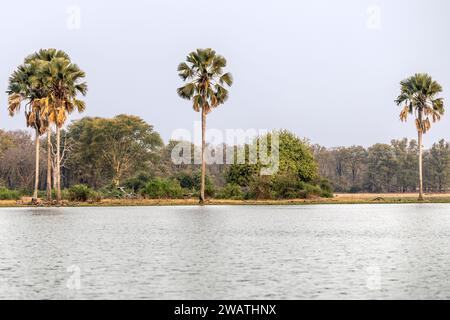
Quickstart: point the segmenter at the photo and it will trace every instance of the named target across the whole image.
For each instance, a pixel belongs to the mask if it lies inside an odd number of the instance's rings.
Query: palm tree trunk
[[[52,179],[51,174],[52,176],[52,169],[51,140],[51,129],[50,124],[47,129],[47,174],[46,193],[47,201],[51,201],[52,199],[52,184],[51,186]]]
[[[36,202],[38,197],[39,179],[39,171],[40,143],[40,136],[39,131],[36,127],[35,149],[36,154],[35,157],[35,185],[34,189],[33,198]]]
[[[205,188],[206,168],[205,154],[206,148],[206,112],[205,108],[202,108],[202,157],[201,178],[201,183],[200,198],[199,200],[200,204],[203,204],[205,200]]]
[[[56,147],[57,151],[56,158],[56,169],[55,167],[56,173],[56,191],[57,203],[61,203],[61,183],[60,164],[61,161],[60,156],[60,128],[57,124],[56,129]]]
[[[419,129],[418,134],[419,154],[419,201],[423,201],[424,200],[423,195],[423,159],[422,161],[423,153],[423,134],[422,130]]]

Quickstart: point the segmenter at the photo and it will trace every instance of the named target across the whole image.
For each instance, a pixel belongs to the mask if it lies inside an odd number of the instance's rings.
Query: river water
[[[450,299],[450,204],[370,205],[258,206],[155,207],[73,208],[22,208],[0,209],[0,299],[285,299]]]

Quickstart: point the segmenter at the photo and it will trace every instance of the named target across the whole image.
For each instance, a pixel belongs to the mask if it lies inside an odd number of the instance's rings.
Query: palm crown
[[[179,64],[178,68],[179,76],[185,81],[189,81],[186,85],[177,89],[178,95],[182,98],[190,100],[193,99],[193,109],[198,112],[202,107],[208,113],[214,108],[223,103],[228,99],[228,90],[224,88],[224,84],[231,86],[233,81],[231,73],[224,73],[223,68],[225,68],[227,63],[225,58],[220,55],[217,55],[215,51],[211,49],[198,49],[188,55],[185,62]]]
[[[418,131],[425,133],[431,128],[431,121],[434,122],[439,121],[444,113],[444,107],[443,98],[436,96],[443,91],[441,85],[435,81],[427,74],[415,74],[415,75],[401,82],[401,93],[395,101],[399,105],[404,105],[404,107],[400,114],[400,118],[402,121],[406,121],[409,114],[414,114],[416,121],[416,126]]]
[[[76,109],[80,112],[84,112],[85,106],[85,102],[76,98],[78,93],[86,96],[87,88],[86,83],[80,81],[85,77],[85,73],[75,64],[72,63],[69,56],[65,52],[54,49],[43,49],[28,57],[25,61],[34,62],[40,66],[40,74],[41,86],[47,93],[47,98],[45,111],[49,116],[49,121],[53,122],[60,128],[66,120],[68,114],[72,113]]]

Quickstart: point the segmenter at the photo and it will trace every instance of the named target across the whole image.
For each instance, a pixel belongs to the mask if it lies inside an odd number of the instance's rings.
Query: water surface
[[[450,298],[450,205],[446,204],[406,205],[328,205],[306,206],[229,206],[183,207],[71,208],[50,209],[26,208],[0,209],[0,298],[27,299],[288,299],[367,299]]]

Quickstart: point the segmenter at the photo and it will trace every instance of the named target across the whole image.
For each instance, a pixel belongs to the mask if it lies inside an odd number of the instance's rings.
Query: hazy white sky
[[[399,81],[417,72],[428,72],[444,86],[444,97],[449,104],[450,80],[450,2],[446,0],[312,0],[308,1],[292,0],[189,0],[110,1],[105,0],[37,1],[14,0],[1,3],[0,24],[2,49],[0,53],[0,90],[3,107],[0,111],[0,128],[15,129],[24,127],[24,117],[9,118],[6,111],[6,91],[8,77],[25,56],[41,48],[52,47],[64,50],[86,71],[89,88],[86,116],[111,116],[122,113],[137,114],[154,125],[166,141],[174,130],[181,128],[193,130],[193,123],[200,118],[187,101],[176,96],[176,88],[183,85],[176,72],[177,66],[192,49],[210,47],[226,57],[235,79],[228,102],[208,116],[208,127],[220,129],[250,128],[263,129],[286,128],[316,143],[331,146],[360,144],[364,146],[406,136],[416,138],[413,122],[404,125],[398,121],[399,108],[393,102],[399,91]],[[425,137],[426,146],[442,138],[450,140],[450,113]],[[81,115],[73,115],[70,119],[78,119]]]

